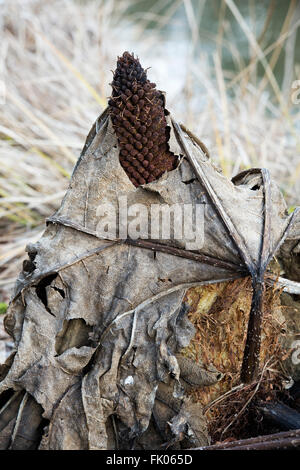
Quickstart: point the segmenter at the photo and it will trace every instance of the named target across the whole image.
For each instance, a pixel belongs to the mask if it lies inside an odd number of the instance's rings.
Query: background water
[[[202,53],[206,53],[211,61],[215,52],[220,54],[223,69],[228,72],[228,77],[233,76],[241,69],[249,64],[255,53],[249,45],[249,41],[239,23],[223,0],[183,0],[159,1],[142,0],[129,2],[128,6],[124,11],[124,18],[131,23],[141,22],[145,29],[144,38],[154,32],[160,36],[168,54],[178,54],[183,51],[195,57]],[[281,0],[235,0],[235,4],[260,47],[265,50],[272,46],[279,38],[290,8],[295,7],[299,1]],[[285,51],[283,46],[274,69],[274,74],[280,87],[283,81],[285,56]],[[300,34],[297,33],[293,62],[294,66],[293,72],[296,76],[300,62]],[[257,79],[261,78],[265,70],[260,62],[255,72]],[[295,18],[300,22],[300,11],[299,7]],[[272,53],[266,55],[267,60]]]

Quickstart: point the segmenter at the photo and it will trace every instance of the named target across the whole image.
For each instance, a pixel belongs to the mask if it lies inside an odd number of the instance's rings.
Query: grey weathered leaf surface
[[[172,435],[176,446],[180,440],[191,446],[207,445],[209,441],[201,407],[188,401],[184,396],[184,382],[189,383],[188,376],[184,377],[184,359],[177,360],[179,350],[188,345],[195,332],[187,317],[182,300],[187,288],[198,284],[228,280],[247,275],[240,253],[205,188],[195,176],[195,171],[175,133],[169,115],[167,121],[172,130],[169,142],[171,150],[182,157],[178,168],[163,175],[158,181],[135,188],[120,165],[118,144],[108,112],[104,112],[89,135],[81,156],[74,170],[69,188],[57,213],[49,219],[43,236],[36,244],[28,246],[28,252],[33,256],[36,267],[32,274],[21,273],[4,323],[15,341],[16,353],[3,369],[0,391],[25,391],[43,411],[43,418],[49,421],[40,445],[40,449],[104,449],[130,445],[135,440],[136,448],[156,446]],[[113,205],[118,212],[119,196],[127,196],[128,204],[143,203],[148,207],[155,203],[204,203],[204,244],[199,253],[212,258],[209,264],[158,250],[152,250],[114,239],[106,240],[97,237],[97,207],[105,202]],[[245,173],[233,184],[218,172],[192,139],[184,133],[185,146],[197,161],[232,223],[236,227],[254,265],[258,264],[264,223],[264,192],[261,175]],[[271,182],[272,215],[270,252],[276,249],[290,222],[283,199],[276,185]],[[11,423],[19,409],[13,399],[11,420],[7,422],[7,410],[0,410],[0,446],[5,449],[12,441],[8,437],[14,427]],[[191,372],[190,385],[205,386],[220,379],[218,370],[205,371],[197,365]],[[163,402],[166,396],[173,396],[174,406]],[[185,249],[185,239],[176,243],[177,248]],[[162,245],[175,246],[170,240],[159,240]],[[229,267],[212,262],[214,259],[224,261]]]

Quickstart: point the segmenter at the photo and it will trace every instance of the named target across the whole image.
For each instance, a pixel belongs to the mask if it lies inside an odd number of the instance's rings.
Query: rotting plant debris
[[[186,295],[185,300],[190,307],[189,318],[196,329],[196,335],[187,348],[182,353],[200,363],[206,368],[212,365],[223,374],[223,379],[209,387],[203,387],[190,392],[191,398],[203,405],[208,422],[209,431],[213,442],[226,439],[234,439],[251,437],[262,432],[261,415],[256,406],[259,401],[267,401],[275,399],[282,390],[282,386],[285,375],[281,365],[286,351],[284,344],[286,323],[281,311],[280,290],[273,287],[266,287],[263,307],[264,313],[262,325],[262,338],[258,379],[250,384],[240,385],[240,370],[242,361],[252,294],[251,282],[249,278],[245,278],[227,283],[222,283],[204,287],[197,287],[189,290]]]

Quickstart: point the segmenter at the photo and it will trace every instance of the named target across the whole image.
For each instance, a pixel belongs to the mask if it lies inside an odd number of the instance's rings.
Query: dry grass
[[[195,48],[202,39],[192,2],[185,0],[155,2],[146,14],[126,14],[128,6],[138,2],[103,0],[84,2],[72,0],[5,0],[0,3],[2,20],[0,79],[4,80],[6,88],[5,103],[0,105],[0,244],[0,277],[1,301],[7,301],[16,275],[20,268],[26,242],[39,238],[44,226],[44,219],[57,208],[68,185],[68,180],[90,127],[105,105],[110,92],[111,69],[115,67],[116,56],[127,50],[136,52],[145,67],[152,66],[148,76],[167,92],[167,105],[177,119],[183,122],[204,141],[214,159],[228,177],[250,166],[268,167],[280,185],[291,207],[300,201],[299,174],[299,128],[300,106],[293,106],[285,100],[273,74],[273,70],[280,50],[291,33],[287,21],[276,42],[265,50],[263,40],[257,41],[252,31],[242,19],[232,0],[220,1],[220,26],[218,35],[212,39],[219,45],[213,58]],[[230,41],[230,32],[226,35],[222,26],[222,16],[226,7],[239,23],[252,51],[252,62],[246,67],[239,53],[239,46]],[[167,25],[176,29],[176,12],[181,6],[191,31],[191,42],[182,42],[175,33],[166,41],[158,32]],[[220,43],[232,54],[237,68],[236,72],[222,69]],[[263,64],[266,76],[258,83],[256,71],[259,62]],[[152,20],[157,26],[153,29],[146,28]]]

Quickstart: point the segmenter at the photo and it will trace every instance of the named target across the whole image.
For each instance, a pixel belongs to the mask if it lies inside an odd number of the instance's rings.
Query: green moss
[[[6,303],[2,302],[0,302],[0,315],[3,314],[5,314],[7,310],[7,306],[8,307]]]

